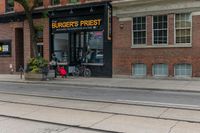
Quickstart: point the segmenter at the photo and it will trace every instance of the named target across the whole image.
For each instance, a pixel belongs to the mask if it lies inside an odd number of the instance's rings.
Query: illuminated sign
[[[9,41],[4,41],[0,42],[0,56],[7,56],[11,55],[11,50],[10,45],[11,47],[11,42]]]
[[[51,24],[52,32],[68,31],[81,30],[88,30],[86,29],[95,30],[102,30],[103,26],[103,20],[100,18],[85,19],[78,17],[80,18],[71,19],[67,18],[69,19],[56,19],[52,20]]]

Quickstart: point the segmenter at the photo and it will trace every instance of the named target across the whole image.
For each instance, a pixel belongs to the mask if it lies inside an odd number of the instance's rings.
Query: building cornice
[[[124,0],[126,1],[122,1],[119,3],[112,2],[114,15],[120,18],[123,18],[137,16],[152,15],[163,14],[172,13],[189,12],[193,12],[200,11],[200,1],[194,0],[189,0],[191,1],[185,0],[145,0],[141,0],[138,2],[139,0]]]

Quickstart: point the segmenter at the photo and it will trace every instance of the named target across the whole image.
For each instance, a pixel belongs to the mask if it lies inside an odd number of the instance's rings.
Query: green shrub
[[[48,67],[48,61],[41,57],[35,57],[37,58],[32,58],[28,61],[27,66],[26,72],[38,73],[42,73],[42,69],[46,67]]]

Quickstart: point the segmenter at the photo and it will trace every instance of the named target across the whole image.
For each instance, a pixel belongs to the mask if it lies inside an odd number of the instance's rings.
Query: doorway
[[[21,28],[16,28],[15,31],[15,56],[16,60],[15,58],[16,61],[15,70],[18,72],[21,65],[24,69],[24,48],[23,29]]]

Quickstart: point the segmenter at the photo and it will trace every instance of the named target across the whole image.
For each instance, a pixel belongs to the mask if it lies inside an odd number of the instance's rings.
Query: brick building
[[[123,1],[118,0],[112,2],[113,10],[113,75],[116,76],[150,77],[170,77],[174,78],[185,77],[183,78],[192,77],[200,77],[200,6],[200,2],[196,0],[129,0]]]
[[[200,42],[200,2],[196,0],[123,0],[114,0],[111,2],[103,0],[41,0],[40,6],[35,9],[34,16],[34,22],[38,29],[38,49],[43,57],[49,60],[51,59],[51,54],[55,52],[61,63],[68,62],[73,65],[77,62],[79,57],[83,57],[87,54],[89,54],[83,63],[90,67],[94,76],[102,76],[109,77],[113,76],[140,77],[170,77],[174,78],[185,77],[200,77]],[[14,72],[18,70],[19,66],[25,64],[31,56],[31,49],[29,41],[29,28],[24,16],[22,7],[11,0],[0,0],[0,32],[0,63],[1,61],[0,73],[9,73],[12,67]],[[48,10],[48,17],[43,18],[43,12]]]
[[[65,65],[65,64],[72,65],[76,64],[82,56],[85,58],[83,63],[92,69],[93,76],[99,76],[112,77],[112,53],[111,30],[111,23],[112,17],[111,10],[111,6],[108,1],[98,0],[41,0],[37,8],[36,7],[33,14],[34,24],[37,30],[37,45],[40,55],[46,59],[51,61],[51,54],[55,52],[60,64]],[[21,64],[23,67],[31,56],[31,49],[29,33],[29,27],[21,6],[13,0],[1,0],[0,3],[0,63],[1,61],[0,73],[9,73],[12,71],[17,72]],[[43,17],[45,13],[48,17]]]

